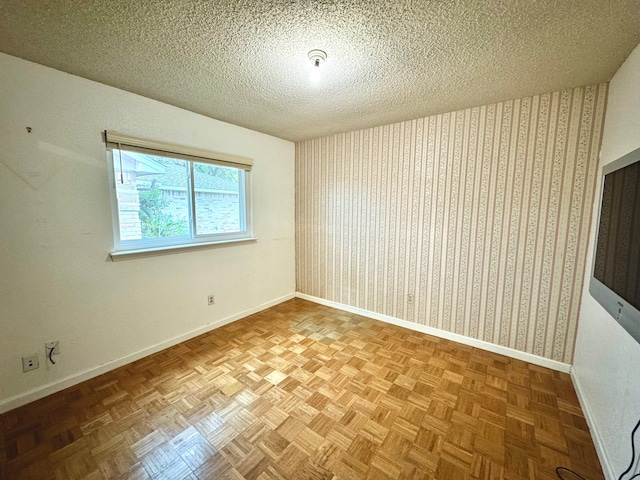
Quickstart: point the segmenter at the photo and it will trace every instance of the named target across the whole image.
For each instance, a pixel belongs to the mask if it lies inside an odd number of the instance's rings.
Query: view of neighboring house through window
[[[203,162],[187,159],[185,155],[165,153],[152,154],[142,149],[127,149],[123,146],[117,145],[121,148],[110,148],[117,213],[116,252],[197,243],[205,243],[247,238],[251,238],[250,217],[248,196],[249,170],[241,166],[237,167],[222,163]]]

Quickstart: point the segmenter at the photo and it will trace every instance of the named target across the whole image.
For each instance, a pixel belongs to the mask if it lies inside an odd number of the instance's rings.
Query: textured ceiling
[[[0,51],[238,125],[294,141],[378,125],[520,97],[609,80],[640,39],[640,0],[358,0],[326,1],[297,0],[178,0],[1,0],[0,5]],[[320,84],[310,83],[307,52],[316,47],[328,52]]]

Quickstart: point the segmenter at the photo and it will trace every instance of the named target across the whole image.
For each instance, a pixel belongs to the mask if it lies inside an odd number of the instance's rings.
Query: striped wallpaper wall
[[[601,137],[608,85],[602,84],[511,101],[297,143],[296,148],[296,207],[297,291],[306,294],[475,338],[564,362],[572,360]]]

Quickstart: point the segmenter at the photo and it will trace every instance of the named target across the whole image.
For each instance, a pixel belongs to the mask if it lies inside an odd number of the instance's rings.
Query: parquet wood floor
[[[245,479],[249,480],[396,479],[555,479],[555,466],[568,466],[590,480],[604,478],[569,375],[301,300],[294,299],[0,416],[0,472],[3,479]]]

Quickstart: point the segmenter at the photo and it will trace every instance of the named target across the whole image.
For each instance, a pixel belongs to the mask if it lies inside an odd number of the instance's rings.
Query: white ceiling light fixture
[[[310,77],[311,81],[315,83],[319,82],[321,78],[320,65],[326,60],[327,56],[326,52],[318,49],[315,49],[308,52],[308,57],[312,63],[312,68],[310,73]]]

